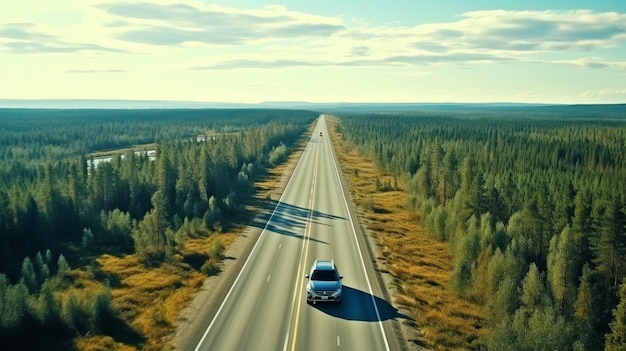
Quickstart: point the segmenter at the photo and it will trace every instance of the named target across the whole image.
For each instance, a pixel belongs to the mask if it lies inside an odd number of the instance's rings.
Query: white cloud
[[[207,94],[234,94],[251,87],[258,87],[249,94],[267,94],[271,89],[258,88],[266,84],[276,88],[271,94],[316,94],[315,84],[326,85],[330,75],[339,94],[367,95],[359,89],[373,89],[369,96],[380,100],[384,87],[392,99],[423,98],[458,100],[453,94],[481,84],[488,87],[469,96],[458,93],[462,99],[477,99],[480,95],[499,94],[495,99],[548,99],[554,89],[560,89],[562,96],[591,99],[624,99],[618,79],[626,67],[626,14],[612,12],[600,13],[589,10],[555,11],[518,11],[488,10],[463,13],[446,22],[418,24],[411,26],[389,23],[382,25],[345,15],[325,16],[301,12],[279,5],[270,5],[254,9],[244,9],[197,0],[152,0],[148,1],[94,0],[23,0],[3,13],[0,23],[0,59],[4,65],[3,82],[8,95],[35,90],[29,80],[50,81],[49,86],[38,86],[41,97],[63,85],[75,94],[84,94],[86,85],[93,84],[92,95],[111,90],[115,94],[134,94],[140,97],[196,94],[199,100]],[[312,85],[308,92],[298,92],[306,84]],[[534,86],[540,78],[544,83]]]
[[[604,100],[611,100],[622,101],[626,100],[626,88],[622,89],[605,89],[586,91],[582,95],[582,97],[587,99]]]
[[[131,52],[150,53],[218,46],[227,48],[212,55],[209,63],[187,65],[193,67],[235,68],[239,67],[278,68],[308,65],[354,66],[375,65],[483,64],[497,62],[538,61],[538,55],[545,53],[578,55],[599,48],[621,48],[626,40],[626,15],[612,12],[598,13],[587,10],[559,11],[514,11],[494,10],[469,12],[452,22],[422,24],[414,26],[378,26],[360,22],[345,23],[341,17],[322,16],[289,10],[285,6],[272,5],[257,9],[247,10],[186,0],[173,1],[133,2],[112,0],[104,2],[89,1],[79,2],[82,15],[80,22],[58,27],[36,23],[27,18],[20,22],[0,23],[0,50],[13,53],[34,53],[92,52],[117,53]],[[581,57],[566,59],[553,59],[553,63],[599,68],[622,69],[624,63]]]
[[[621,70],[626,70],[626,61],[611,61],[596,57],[585,57],[572,60],[557,60],[552,63],[572,65],[587,68],[598,69]]]

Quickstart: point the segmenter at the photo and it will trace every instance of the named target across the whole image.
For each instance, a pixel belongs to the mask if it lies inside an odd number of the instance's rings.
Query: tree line
[[[489,319],[490,333],[476,342],[491,350],[508,349],[511,345],[520,350],[560,350],[621,349],[625,348],[626,286],[626,206],[626,120],[612,108],[608,114],[592,106],[569,107],[478,111],[339,114],[339,128],[344,138],[364,153],[373,156],[379,168],[406,177],[408,188],[408,206],[415,210],[432,235],[449,242],[454,256],[454,267],[450,288],[459,294],[482,304]]]
[[[33,330],[41,331],[42,340],[105,332],[119,328],[120,322],[107,289],[88,296],[62,294],[71,284],[70,265],[88,264],[90,255],[107,252],[137,254],[149,265],[167,261],[180,251],[187,238],[225,229],[242,215],[244,205],[250,202],[255,192],[253,181],[271,167],[285,160],[293,145],[318,114],[306,111],[270,110],[0,110],[0,137],[2,165],[0,169],[0,341],[28,342]],[[156,155],[153,160],[148,154],[130,150],[96,166],[87,153],[101,148],[124,147],[145,142],[156,142]],[[202,267],[208,274],[215,271],[210,267]],[[211,135],[204,139],[196,135]]]

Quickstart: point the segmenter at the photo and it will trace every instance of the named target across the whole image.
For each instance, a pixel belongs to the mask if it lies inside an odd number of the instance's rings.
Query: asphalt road
[[[309,142],[281,198],[267,221],[261,219],[255,224],[264,228],[241,270],[194,350],[400,350],[402,344],[395,333],[398,316],[396,311],[385,299],[373,269],[365,241],[357,232],[344,190],[330,141],[327,136],[325,118],[321,116]],[[305,277],[315,259],[333,259],[344,279],[343,303],[338,304],[306,304]]]

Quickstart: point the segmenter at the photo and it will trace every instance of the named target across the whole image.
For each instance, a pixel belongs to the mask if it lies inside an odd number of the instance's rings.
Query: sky
[[[479,0],[318,0],[314,1],[294,0],[154,0],[146,1],[108,0],[0,0],[0,99],[105,99],[259,103],[272,101],[343,102],[507,102],[554,103],[626,103],[626,0],[537,0],[515,1]]]

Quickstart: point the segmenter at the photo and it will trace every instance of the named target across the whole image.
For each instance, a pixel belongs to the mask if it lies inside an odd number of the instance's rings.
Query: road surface
[[[198,341],[195,350],[378,350],[399,350],[403,348],[392,324],[398,321],[397,311],[384,299],[364,240],[355,230],[354,215],[350,211],[328,134],[324,116],[321,116],[300,160],[275,209],[267,221],[261,220],[256,224],[264,228],[240,272],[211,321]],[[344,279],[343,303],[338,304],[306,304],[306,275],[315,259],[333,259]]]

